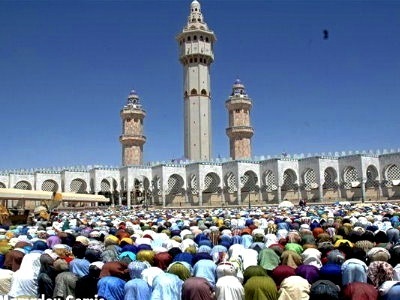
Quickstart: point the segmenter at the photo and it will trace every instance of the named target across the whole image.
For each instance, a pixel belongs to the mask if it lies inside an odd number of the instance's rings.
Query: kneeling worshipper
[[[200,277],[191,277],[184,281],[182,288],[182,300],[214,300],[214,290],[213,288],[207,279]]]
[[[243,286],[242,285],[238,278],[235,276],[230,275],[226,275],[226,276],[221,277],[217,280],[216,284],[215,291],[216,300],[244,300],[245,295]]]
[[[245,300],[276,300],[278,297],[278,292],[275,283],[271,277],[267,276],[253,276],[248,279],[244,286],[245,296]]]
[[[33,245],[30,252],[23,257],[21,265],[19,269],[14,273],[12,281],[11,289],[8,296],[15,297],[23,296],[27,297],[27,296],[36,298],[38,290],[38,283],[37,279],[39,274],[40,268],[41,267],[40,258],[43,252],[47,247],[46,243],[42,241],[36,241]]]
[[[152,285],[153,289],[150,300],[166,300],[164,299],[173,300],[181,300],[181,296],[183,281],[176,275],[162,272],[154,278]]]
[[[97,285],[98,289],[98,298],[103,298],[107,300],[124,300],[124,292],[125,294],[124,287],[126,282],[122,279],[114,276],[106,276],[104,277],[103,277],[99,280]]]

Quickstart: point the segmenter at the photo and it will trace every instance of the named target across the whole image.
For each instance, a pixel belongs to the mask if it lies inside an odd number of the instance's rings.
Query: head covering
[[[191,276],[190,267],[185,266],[184,262],[174,262],[168,267],[167,272],[173,274],[177,275],[183,282]]]
[[[265,248],[260,251],[258,255],[258,265],[262,266],[265,270],[269,270],[269,271],[274,269],[280,264],[280,260],[279,256],[275,253],[275,251],[269,248]]]
[[[339,296],[340,291],[339,287],[332,282],[328,280],[319,280],[315,282],[311,285],[310,292],[310,300],[322,300],[320,299],[329,300],[339,300],[340,298],[340,294]]]
[[[202,259],[197,262],[193,267],[193,276],[198,277],[200,277],[205,278],[214,288],[216,281],[216,271],[217,267],[213,261],[208,259]]]
[[[181,300],[181,294],[183,282],[179,277],[173,274],[163,272],[158,275],[154,278],[153,283],[152,299],[160,299],[177,300]]]
[[[259,266],[250,266],[246,268],[243,273],[243,285],[245,285],[247,281],[248,280],[252,277],[257,276],[265,276],[267,275],[266,271],[263,267]]]
[[[347,260],[343,263],[341,267],[342,271],[342,285],[344,286],[350,283],[355,282],[362,282],[367,283],[367,272],[368,268],[366,264],[362,261],[358,259],[354,258],[352,258]]]
[[[124,279],[128,279],[129,277],[127,268],[127,264],[121,262],[115,261],[113,262],[108,262],[104,264],[100,274],[100,278],[102,278],[106,276],[112,276]]]
[[[342,295],[342,299],[345,300],[377,300],[379,295],[377,289],[372,285],[365,283],[358,282],[354,282],[347,285],[343,288]]]
[[[163,270],[166,270],[169,265],[172,261],[172,256],[167,252],[161,252],[154,255],[154,265],[158,267]]]
[[[288,277],[296,275],[295,273],[295,269],[289,266],[283,265],[279,265],[281,266],[278,266],[272,271],[271,276],[274,280],[277,286],[279,287],[282,281]]]
[[[291,250],[285,250],[282,254],[281,258],[282,262],[282,265],[286,265],[291,267],[293,268],[297,268],[302,262],[301,256],[297,253]]]
[[[311,284],[312,284],[318,280],[319,278],[319,270],[317,267],[310,265],[301,265],[297,268],[296,269],[296,275],[300,276],[305,279]]]
[[[149,264],[148,264],[144,262],[137,261],[133,261],[128,265],[128,269],[129,273],[131,279],[140,278],[141,278],[142,272],[149,267]]]
[[[147,300],[151,298],[151,287],[142,279],[136,278],[127,282],[124,287],[125,299]]]
[[[253,276],[248,280],[244,286],[245,294],[245,300],[273,300],[277,299],[278,294],[276,285],[274,281],[268,276]]]
[[[216,300],[234,299],[237,300],[244,300],[245,294],[244,289],[237,277],[233,276],[224,276],[220,278],[219,278],[216,284],[215,292],[215,296]]]
[[[183,284],[182,289],[182,299],[193,300],[214,300],[214,290],[210,283],[204,278],[200,277],[191,277],[186,280]]]
[[[292,300],[309,299],[310,285],[307,280],[299,276],[290,276],[282,281],[279,291],[279,300]]]
[[[394,275],[394,271],[392,266],[388,263],[383,261],[374,261],[369,265],[368,270],[368,277],[370,281],[376,288],[386,281],[391,280],[393,280]]]
[[[97,285],[98,289],[98,298],[110,299],[117,300],[123,300],[124,298],[124,292],[125,281],[120,278],[112,276],[108,276],[104,277],[99,280]]]
[[[156,276],[162,273],[164,273],[164,271],[157,267],[150,267],[148,268],[143,270],[141,274],[142,274],[142,279],[144,280],[151,286],[153,285],[153,281]]]
[[[237,271],[233,263],[229,262],[222,262],[220,263],[219,263],[216,269],[216,275],[217,279],[224,276],[235,276],[237,275]]]
[[[151,265],[153,266],[154,264],[154,259],[155,255],[156,255],[154,251],[150,250],[142,250],[137,253],[136,258],[139,261],[146,261]]]

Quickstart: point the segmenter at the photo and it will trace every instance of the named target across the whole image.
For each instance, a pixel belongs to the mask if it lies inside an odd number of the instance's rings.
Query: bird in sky
[[[323,39],[326,40],[329,38],[329,34],[328,30],[324,29],[326,30],[323,30]]]

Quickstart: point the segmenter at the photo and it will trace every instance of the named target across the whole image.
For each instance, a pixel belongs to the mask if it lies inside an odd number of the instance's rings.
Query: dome
[[[193,9],[197,8],[197,11],[200,11],[200,4],[197,0],[193,0],[195,1],[192,1],[191,5],[191,9],[193,12]]]
[[[132,89],[129,94],[130,95],[137,95],[137,92],[133,89]]]
[[[238,84],[242,84],[240,79],[236,79],[234,83],[235,85]]]

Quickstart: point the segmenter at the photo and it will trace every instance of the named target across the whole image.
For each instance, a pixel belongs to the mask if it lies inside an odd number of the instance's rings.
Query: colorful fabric
[[[247,300],[276,300],[278,296],[277,288],[273,279],[268,276],[254,276],[247,280],[248,281],[244,284],[245,298]]]
[[[214,289],[206,279],[201,277],[191,277],[186,280],[183,284],[182,289],[182,300],[214,300]]]

